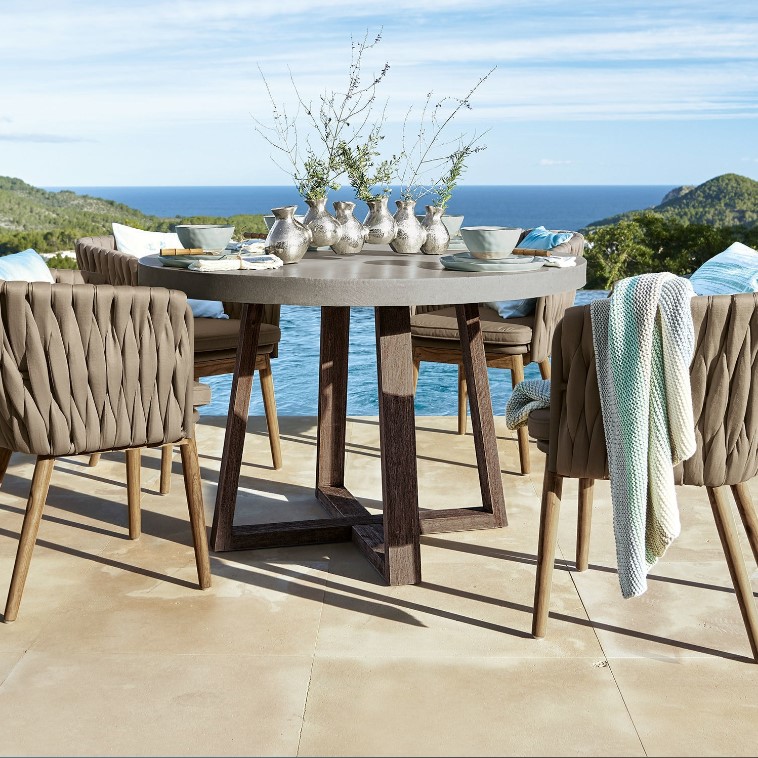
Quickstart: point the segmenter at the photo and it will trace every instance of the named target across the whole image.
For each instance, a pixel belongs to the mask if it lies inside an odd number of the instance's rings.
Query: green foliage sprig
[[[399,161],[399,157],[394,155],[388,159],[378,161],[381,155],[378,149],[380,143],[384,139],[380,131],[380,125],[375,125],[364,142],[359,142],[351,146],[344,141],[339,144],[339,155],[346,174],[357,198],[365,202],[369,202],[389,195],[391,191],[390,185]],[[373,191],[375,187],[380,187],[379,191]]]

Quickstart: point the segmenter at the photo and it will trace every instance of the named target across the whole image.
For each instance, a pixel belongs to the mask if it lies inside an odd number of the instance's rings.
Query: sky
[[[272,150],[254,128],[254,119],[270,124],[271,110],[261,71],[278,102],[292,107],[292,80],[308,102],[326,91],[345,91],[352,40],[381,32],[381,42],[363,58],[366,77],[389,62],[391,68],[377,90],[377,103],[386,103],[383,150],[399,152],[405,113],[417,114],[426,97],[462,97],[489,68],[497,67],[453,123],[452,137],[481,133],[487,149],[469,158],[464,181],[471,184],[696,184],[728,171],[758,178],[758,2],[578,0],[574,2],[427,0],[385,2],[306,0],[256,2],[237,0],[0,0],[0,175],[16,176],[38,186],[247,185],[289,184],[291,180],[272,159]]]

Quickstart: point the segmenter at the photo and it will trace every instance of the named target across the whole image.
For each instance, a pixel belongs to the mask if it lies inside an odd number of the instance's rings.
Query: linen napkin
[[[258,270],[277,269],[283,266],[283,261],[274,255],[266,254],[259,255],[230,255],[218,260],[201,260],[192,262],[189,266],[189,270],[204,272],[209,272],[235,270]]]
[[[553,267],[563,268],[576,266],[576,256],[546,256],[544,260],[544,266]]]

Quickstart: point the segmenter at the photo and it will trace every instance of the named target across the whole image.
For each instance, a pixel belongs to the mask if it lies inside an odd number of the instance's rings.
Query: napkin
[[[188,268],[193,271],[206,272],[237,270],[256,270],[277,269],[283,266],[283,261],[276,256],[268,254],[256,255],[246,255],[242,254],[235,256],[230,255],[218,260],[201,260],[192,262]]]
[[[544,259],[544,265],[550,267],[557,267],[559,268],[572,267],[576,265],[576,256],[546,256]]]

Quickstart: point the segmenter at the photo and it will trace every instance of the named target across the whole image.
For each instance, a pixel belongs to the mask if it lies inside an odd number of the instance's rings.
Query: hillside
[[[148,230],[168,231],[177,223],[234,223],[237,236],[245,232],[265,232],[266,228],[261,215],[242,215],[225,218],[206,217],[180,218],[162,218],[151,216],[117,202],[78,194],[70,191],[51,192],[32,186],[17,178],[0,177],[0,255],[31,247],[42,253],[72,249],[76,239],[83,236],[110,234],[112,221]]]
[[[694,187],[680,187],[668,193],[660,204],[644,211],[658,213],[664,217],[688,224],[704,224],[720,227],[742,226],[751,227],[758,225],[758,182],[746,177],[735,174],[723,174]],[[624,220],[630,220],[643,211],[631,211],[588,224],[586,230],[612,225]]]

